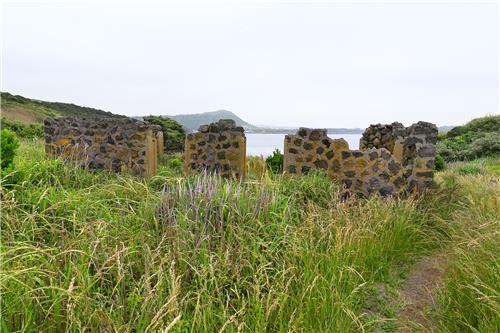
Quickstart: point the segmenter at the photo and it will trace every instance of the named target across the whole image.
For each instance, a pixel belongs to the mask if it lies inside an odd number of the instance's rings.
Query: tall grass
[[[500,194],[500,187],[490,175],[483,176],[465,177],[449,173],[444,176],[454,182],[459,183],[463,196],[461,209],[456,210],[453,218],[455,222],[451,234],[450,266],[446,276],[446,282],[440,293],[440,300],[443,318],[441,330],[445,332],[500,332]]]
[[[178,171],[161,166],[159,175],[147,180],[102,172],[92,173],[44,158],[41,144],[37,141],[22,145],[17,168],[24,180],[10,190],[2,189],[1,274],[1,332],[29,331],[182,332],[246,331],[255,332],[269,331],[342,332],[369,331],[372,323],[362,308],[372,282],[384,280],[393,268],[435,248],[440,241],[452,237],[448,221],[460,209],[483,209],[476,205],[464,207],[458,192],[449,183],[431,197],[403,200],[338,201],[338,187],[321,174],[291,178],[258,171],[249,180],[242,182],[222,179],[215,175],[201,175],[185,178]]]

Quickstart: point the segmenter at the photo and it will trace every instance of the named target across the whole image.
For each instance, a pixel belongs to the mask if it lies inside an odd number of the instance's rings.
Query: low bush
[[[186,133],[184,129],[181,124],[171,118],[158,116],[146,116],[143,121],[153,124],[158,125],[162,128],[164,141],[164,145],[165,151],[170,152],[181,152],[184,150],[185,138]]]
[[[44,135],[44,130],[43,125],[38,123],[28,124],[23,124],[18,122],[7,120],[6,118],[2,118],[1,121],[2,128],[6,128],[13,132],[15,132],[18,137],[21,138],[33,139],[34,138],[42,138]]]
[[[458,126],[439,136],[439,140],[437,146],[437,152],[446,162],[472,160],[479,158],[500,156],[500,116],[490,116],[475,119],[463,126]]]
[[[0,160],[1,174],[2,184],[7,184],[10,182],[14,181],[12,174],[14,171],[14,160],[16,153],[16,151],[19,146],[19,142],[14,133],[9,130],[4,128],[0,132],[0,147],[1,145],[0,154]]]
[[[169,159],[168,163],[169,167],[175,170],[180,170],[182,167],[183,163],[181,159],[177,158],[171,158],[173,159]]]
[[[272,155],[268,156],[265,161],[266,162],[266,166],[274,173],[279,173],[283,172],[283,165],[284,157],[282,153],[281,153],[279,149],[275,149],[277,150],[274,150]]]
[[[445,166],[445,162],[443,157],[441,155],[437,154],[435,157],[435,169],[436,171],[440,171],[444,170]]]

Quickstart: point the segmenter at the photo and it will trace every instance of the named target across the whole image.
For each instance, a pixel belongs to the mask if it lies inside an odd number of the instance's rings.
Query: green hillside
[[[76,105],[71,103],[51,102],[27,98],[19,95],[13,95],[7,92],[1,92],[1,124],[2,128],[7,128],[13,131],[20,137],[28,138],[43,137],[43,120],[48,117],[67,117],[90,118],[124,118],[120,115],[98,109]]]
[[[500,114],[493,116],[488,116],[474,119],[462,126],[458,126],[453,128],[447,132],[440,135],[437,147],[438,154],[442,156],[447,162],[470,160],[483,157],[495,157],[500,155]]]
[[[82,117],[94,118],[98,117],[115,118],[121,118],[125,116],[113,114],[113,113],[94,108],[79,106],[71,103],[51,102],[32,99],[17,95],[13,95],[7,92],[1,92],[1,99],[2,117],[10,121],[26,124],[41,123],[45,117]]]
[[[113,113],[89,107],[85,107],[69,103],[51,102],[27,98],[22,96],[9,94],[11,93],[1,92],[1,127],[6,128],[16,133],[17,136],[23,138],[32,138],[43,137],[44,133],[43,126],[43,120],[47,117],[65,117],[88,118],[124,118],[125,116],[114,114]],[[150,116],[151,117],[144,117],[144,121],[162,126],[164,133],[165,149],[171,152],[182,151],[185,137],[185,133],[181,125],[174,120]]]

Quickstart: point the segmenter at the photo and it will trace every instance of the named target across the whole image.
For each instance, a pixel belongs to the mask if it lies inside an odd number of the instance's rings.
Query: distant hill
[[[207,124],[218,121],[220,119],[231,119],[235,121],[238,126],[243,126],[247,131],[256,127],[252,125],[243,120],[231,111],[223,110],[219,110],[217,111],[200,113],[192,114],[169,115],[163,116],[173,119],[182,124],[184,128],[188,131],[195,131],[202,125]]]
[[[41,124],[46,117],[61,117],[65,116],[95,118],[103,117],[110,118],[123,118],[124,116],[98,109],[76,105],[71,103],[51,102],[28,98],[17,95],[13,95],[7,92],[1,92],[1,101],[2,117],[4,124],[11,123],[18,123],[26,125],[33,124]],[[267,133],[284,134],[295,133],[298,128],[288,127],[270,127],[256,126],[249,123],[242,119],[233,112],[225,110],[216,111],[192,114],[168,115],[160,116],[173,119],[180,123],[188,132],[196,131],[200,125],[208,124],[223,119],[233,119],[237,125],[244,127],[247,133]],[[332,134],[360,134],[364,131],[360,128],[327,128],[328,132]],[[453,126],[443,126],[439,128],[440,132],[449,130]],[[143,116],[138,116],[135,119],[143,120]]]
[[[168,115],[160,116],[173,119],[181,123],[188,133],[198,130],[199,126],[218,121],[220,119],[231,119],[235,121],[237,125],[244,127],[247,133],[287,134],[294,133],[299,129],[297,128],[260,127],[247,122],[232,112],[227,110],[221,110],[217,111],[192,114]],[[355,128],[351,129],[345,128],[328,128],[328,133],[343,134],[355,134],[362,133],[363,129]],[[142,119],[142,117],[134,117],[137,119]]]
[[[439,132],[446,132],[450,130],[456,126],[439,126],[438,129]]]
[[[124,116],[114,114],[110,112],[88,107],[79,106],[71,103],[51,102],[32,99],[17,95],[13,95],[7,92],[1,92],[1,108],[2,112],[1,116],[8,121],[24,124],[31,124],[42,123],[44,118],[49,117],[77,117],[98,118],[102,117],[111,118],[123,118]]]

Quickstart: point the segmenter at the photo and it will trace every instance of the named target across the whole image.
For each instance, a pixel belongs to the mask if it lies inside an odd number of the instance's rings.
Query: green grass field
[[[2,188],[1,257],[0,287],[1,291],[0,332],[356,332],[379,332],[399,329],[397,311],[388,311],[383,322],[366,308],[375,285],[384,284],[399,287],[393,276],[404,277],[419,258],[440,251],[449,251],[444,286],[439,290],[435,329],[439,332],[498,332],[500,325],[500,200],[499,161],[492,159],[482,161],[478,172],[471,163],[453,167],[436,175],[437,191],[418,198],[339,202],[338,187],[321,174],[290,178],[265,172],[262,160],[250,159],[248,180],[240,183],[206,175],[183,177],[178,164],[164,160],[157,176],[147,180],[104,172],[93,173],[45,158],[42,141],[22,141],[16,161],[19,184]]]

